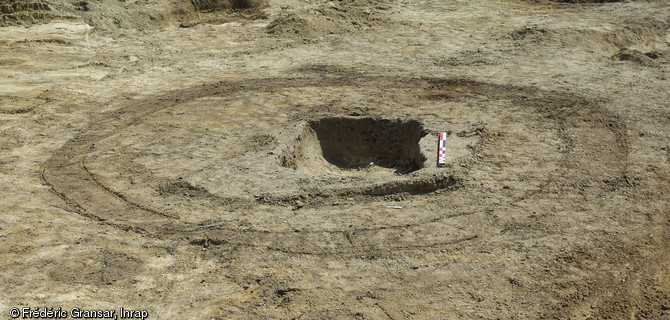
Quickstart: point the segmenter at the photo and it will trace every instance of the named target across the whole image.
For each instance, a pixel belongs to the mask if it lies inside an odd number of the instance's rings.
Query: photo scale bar
[[[446,164],[446,136],[447,136],[446,132],[442,132],[444,133],[440,133],[438,143],[438,160],[437,165],[440,166],[445,166]]]

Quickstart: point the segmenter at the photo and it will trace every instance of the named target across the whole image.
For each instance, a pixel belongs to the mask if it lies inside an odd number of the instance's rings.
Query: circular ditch
[[[310,121],[296,140],[294,146],[285,152],[280,159],[281,166],[315,174],[326,173],[354,174],[363,172],[386,173],[400,175],[407,174],[423,168],[427,158],[422,151],[420,145],[421,139],[427,135],[421,122],[413,120],[394,120],[375,118],[355,118],[334,117]]]
[[[365,253],[446,246],[476,238],[478,232],[463,228],[463,223],[441,222],[480,210],[480,199],[494,207],[499,204],[479,197],[486,186],[473,181],[475,177],[495,183],[517,179],[525,183],[514,202],[531,201],[536,194],[556,192],[553,186],[560,181],[573,179],[579,187],[613,175],[624,180],[627,149],[626,127],[604,107],[568,93],[437,78],[356,78],[348,75],[339,79],[327,77],[266,79],[215,83],[144,99],[139,109],[135,100],[113,112],[98,115],[85,130],[62,146],[44,165],[41,178],[73,211],[98,222],[164,239],[204,239],[204,243],[251,246],[288,253],[315,254]],[[229,118],[218,140],[209,130],[197,131],[213,111],[229,115],[248,114],[246,103],[233,103],[236,96],[246,99],[273,96],[276,88],[322,87],[321,93],[340,96],[342,87],[360,94],[394,92],[388,88],[413,88],[430,109],[413,111],[415,118],[442,109],[431,121],[331,118],[283,125],[273,113],[293,110],[294,105],[245,117],[247,123],[269,129],[256,145],[237,148],[240,140],[220,138],[236,135],[238,118]],[[459,196],[418,199],[396,216],[387,214],[382,206],[393,199],[404,199],[405,195],[385,197],[396,193],[417,194],[461,187],[460,181],[471,174],[473,179]],[[392,175],[363,177],[329,175],[330,169],[359,174],[364,163],[388,170]],[[446,130],[455,133],[447,136],[447,167],[436,168],[437,134]],[[180,140],[178,132],[166,138],[166,128],[173,129],[176,122],[190,136]],[[532,128],[548,128],[541,135],[534,131],[517,132],[517,122]],[[486,132],[483,124],[466,121],[479,118],[496,128],[497,134]],[[590,172],[587,178],[572,176],[576,165]],[[380,104],[377,114],[394,114],[394,107]],[[594,164],[579,161],[587,156],[604,160]],[[220,100],[201,97],[219,97],[231,102],[219,110]],[[235,156],[219,157],[219,152],[228,147]],[[203,163],[190,162],[196,148]],[[168,111],[191,110],[191,118]],[[417,95],[404,93],[407,103],[416,101]],[[348,108],[318,111],[348,113]],[[403,98],[391,95],[379,98],[388,101]],[[295,118],[305,118],[305,112],[296,111]],[[556,167],[557,173],[547,173],[547,166]],[[196,170],[178,164],[196,165]],[[427,203],[435,204],[435,208],[426,208]]]

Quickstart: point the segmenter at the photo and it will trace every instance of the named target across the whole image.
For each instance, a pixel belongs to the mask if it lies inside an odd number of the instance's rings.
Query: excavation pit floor
[[[364,172],[385,172],[399,174],[405,174],[416,171],[424,167],[424,163],[430,157],[425,150],[421,150],[420,144],[421,140],[426,134],[421,123],[416,121],[409,121],[365,118],[360,119],[352,118],[328,118],[310,122],[298,138],[293,147],[287,154],[283,155],[282,166],[288,167],[307,172],[333,172],[333,166],[355,176]]]

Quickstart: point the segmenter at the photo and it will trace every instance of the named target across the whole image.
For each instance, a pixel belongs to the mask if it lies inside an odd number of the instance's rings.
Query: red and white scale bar
[[[446,132],[442,132],[444,133],[440,133],[439,137],[438,148],[438,161],[437,165],[440,166],[445,166],[446,164],[446,139],[447,135]]]

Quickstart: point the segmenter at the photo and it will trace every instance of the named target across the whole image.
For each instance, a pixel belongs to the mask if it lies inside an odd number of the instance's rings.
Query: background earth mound
[[[23,25],[29,25],[37,23],[44,23],[57,19],[81,20],[94,27],[106,30],[117,29],[126,29],[147,30],[168,27],[182,21],[190,21],[208,18],[212,20],[211,13],[218,12],[222,16],[232,16],[238,11],[248,14],[266,5],[264,0],[202,0],[155,1],[151,2],[128,0],[92,0],[77,1],[59,0],[1,0],[0,5],[0,26]]]

